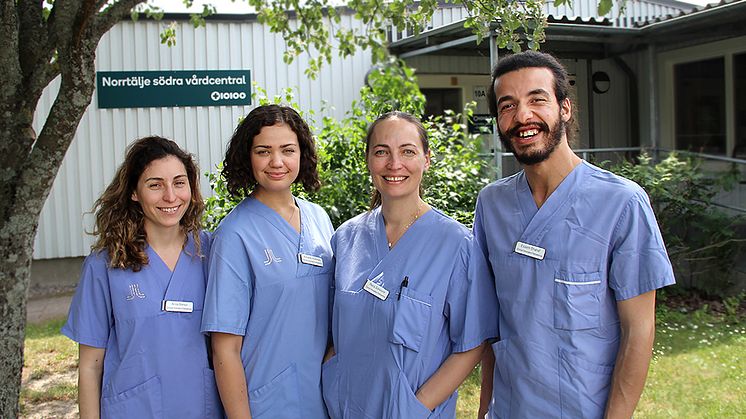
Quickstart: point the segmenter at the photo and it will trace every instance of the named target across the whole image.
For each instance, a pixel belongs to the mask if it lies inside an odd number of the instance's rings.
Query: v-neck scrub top
[[[472,239],[467,228],[434,209],[427,212],[411,225],[395,246],[389,250],[381,208],[362,214],[343,224],[334,235],[332,241],[336,262],[332,329],[336,355],[323,365],[324,398],[332,418],[383,419],[455,418],[457,392],[431,412],[416,399],[415,393],[452,353],[467,351],[496,336],[495,328],[490,326],[496,313],[494,287],[481,281],[473,281],[468,277]],[[363,289],[369,280],[389,293],[384,300]]]
[[[216,387],[213,370],[209,368],[207,340],[199,330],[206,283],[206,258],[196,255],[191,234],[172,273],[168,267],[150,246],[145,247],[149,261],[138,273],[128,269],[109,268],[107,252],[92,253],[85,259],[80,280],[62,333],[80,344],[105,349],[101,401],[101,418],[222,418],[222,410]],[[163,300],[193,303],[193,312],[168,312],[161,309]],[[204,256],[209,250],[209,235],[201,233],[201,252]]]
[[[298,198],[296,202],[300,212],[301,234],[276,212],[253,197],[248,197],[232,210],[216,230],[211,251],[208,287],[202,325],[203,332],[219,332],[244,336],[241,354],[247,384],[252,418],[292,419],[307,418],[327,418],[321,392],[320,372],[329,334],[329,299],[333,266],[329,241],[333,230],[329,217],[319,206]]]
[[[601,418],[604,413],[620,341],[620,326],[616,303],[674,283],[672,268],[647,195],[637,184],[582,161],[562,182],[541,207],[537,208],[524,171],[486,186],[479,196],[475,216],[474,235],[481,252],[475,252],[475,258],[483,261],[481,278],[494,283],[499,304],[499,323],[500,341],[494,344],[495,364],[490,418]],[[517,243],[523,251],[515,251]]]

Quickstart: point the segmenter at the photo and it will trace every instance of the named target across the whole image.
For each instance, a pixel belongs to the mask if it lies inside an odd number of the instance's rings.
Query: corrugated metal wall
[[[285,44],[281,37],[254,20],[225,22],[208,21],[207,27],[194,29],[188,21],[178,22],[177,45],[170,48],[160,44],[159,34],[164,24],[152,21],[124,22],[117,25],[102,39],[97,51],[97,67],[98,71],[202,70],[250,69],[252,78],[272,96],[287,87],[297,88],[296,100],[304,111],[315,110],[319,115],[328,115],[341,118],[358,94],[371,63],[369,53],[360,53],[349,59],[336,58],[323,69],[317,80],[310,80],[304,74],[308,57],[302,56],[289,66],[282,61]],[[84,215],[111,180],[117,166],[121,163],[127,144],[139,137],[155,134],[171,138],[197,156],[202,172],[213,169],[223,157],[225,147],[239,118],[247,113],[252,107],[203,107],[112,109],[98,109],[96,93],[79,126],[74,140],[65,158],[42,213],[34,251],[35,259],[78,256],[87,255],[93,238],[83,232],[92,230],[93,215]],[[53,84],[43,96],[34,127],[39,131],[51,105],[57,85]],[[203,177],[201,186],[204,195],[210,194],[207,179]],[[342,24],[347,26],[360,25],[346,15]]]
[[[544,11],[545,15],[557,18],[567,17],[571,19],[579,18],[586,19],[593,17],[599,19],[605,17],[610,19],[612,25],[618,27],[630,27],[647,20],[668,15],[676,15],[681,11],[688,11],[693,9],[695,5],[687,6],[683,3],[647,0],[648,1],[629,0],[624,3],[624,9],[620,10],[620,2],[613,2],[612,10],[605,16],[598,16],[598,0],[574,0],[559,6],[554,6],[554,0],[549,0],[545,2]],[[437,28],[444,25],[465,19],[469,15],[463,7],[450,4],[443,4],[434,14],[428,29]],[[407,33],[393,34],[393,41],[399,40],[411,35]]]

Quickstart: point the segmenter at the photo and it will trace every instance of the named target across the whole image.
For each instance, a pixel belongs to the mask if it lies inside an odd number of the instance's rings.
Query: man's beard
[[[550,129],[546,123],[542,122],[527,124],[521,124],[513,127],[504,133],[498,129],[499,136],[505,150],[513,153],[517,161],[524,165],[534,165],[542,162],[548,159],[557,146],[561,141],[567,127],[567,123],[559,115],[558,122]],[[527,125],[538,126],[540,131],[538,135],[542,132],[546,133],[546,142],[543,148],[522,153],[516,152],[512,145],[511,138],[518,137],[518,131]]]

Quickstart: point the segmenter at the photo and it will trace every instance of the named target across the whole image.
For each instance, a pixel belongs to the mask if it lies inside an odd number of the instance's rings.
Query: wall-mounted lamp
[[[594,93],[601,94],[606,93],[610,88],[610,79],[607,73],[602,71],[599,71],[592,74],[592,89]]]

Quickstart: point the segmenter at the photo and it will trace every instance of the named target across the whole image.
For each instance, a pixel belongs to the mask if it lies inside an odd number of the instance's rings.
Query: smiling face
[[[291,186],[298,176],[301,158],[301,154],[297,136],[293,130],[285,124],[277,124],[270,126],[266,126],[254,137],[251,152],[251,165],[257,184],[256,188],[261,189],[265,192],[276,192],[285,193],[289,192]]]
[[[191,201],[191,187],[184,164],[174,155],[151,161],[140,176],[135,190],[132,194],[131,199],[139,203],[143,211],[145,231],[150,235],[159,229],[179,228],[179,224]]]
[[[541,67],[530,67],[505,73],[495,81],[495,95],[497,102],[497,123],[501,141],[507,150],[513,152],[518,161],[526,165],[533,165],[547,160],[559,144],[566,140],[566,129],[571,113],[571,104],[568,98],[558,103],[555,97],[554,86],[554,76],[549,69]]]
[[[383,201],[394,199],[418,197],[420,186],[424,172],[430,167],[430,154],[424,150],[420,134],[416,126],[410,122],[400,118],[394,117],[382,121],[375,126],[368,148],[367,161],[369,170],[375,187],[379,192]]]

